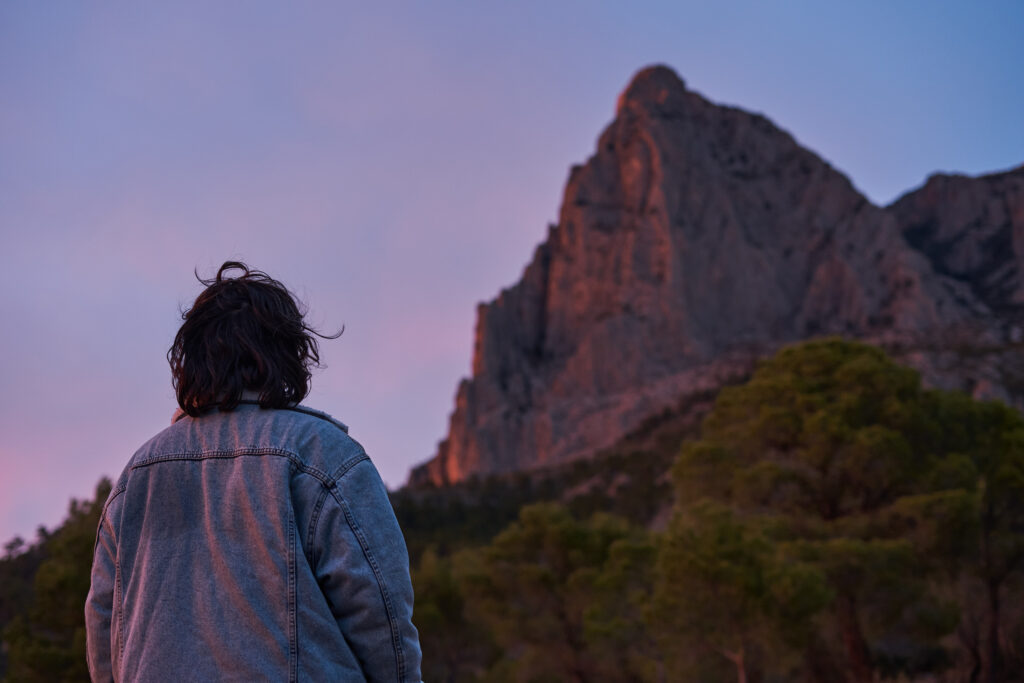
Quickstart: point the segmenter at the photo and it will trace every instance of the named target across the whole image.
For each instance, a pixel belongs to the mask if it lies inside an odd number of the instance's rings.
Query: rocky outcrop
[[[520,282],[478,309],[472,378],[460,384],[448,434],[434,458],[412,471],[411,484],[455,482],[471,475],[526,469],[587,456],[614,442],[647,417],[677,403],[686,394],[707,391],[749,371],[752,360],[784,343],[829,333],[875,339],[918,339],[929,330],[985,325],[993,310],[1014,310],[1023,296],[1019,271],[1024,226],[1020,174],[981,180],[936,178],[887,209],[874,206],[855,190],[848,179],[762,116],[711,103],[687,87],[670,69],[658,66],[638,72],[619,100],[615,119],[601,135],[594,157],[571,170],[558,222],[537,249]],[[942,374],[942,367],[922,361],[925,371]],[[951,215],[944,206],[952,200],[962,208]]]
[[[933,175],[922,188],[903,196],[888,209],[902,229],[908,243],[923,253],[937,272],[959,281],[969,288],[974,298],[995,314],[1014,319],[1024,308],[1024,175],[1024,165],[1012,171],[975,178],[958,175]]]
[[[907,359],[923,371],[926,378],[935,385],[966,390],[980,397],[997,398],[1024,409],[1024,214],[1024,165],[1014,170],[973,178],[960,175],[933,175],[924,186],[895,201],[886,211],[894,217],[909,245],[924,255],[935,273],[959,286],[959,306],[978,312],[967,322],[949,322],[939,329],[919,331],[915,348]]]

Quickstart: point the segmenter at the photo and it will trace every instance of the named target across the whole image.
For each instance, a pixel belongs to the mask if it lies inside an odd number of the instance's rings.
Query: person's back
[[[349,437],[344,426],[326,415],[296,405],[291,393],[282,406],[266,407],[268,394],[256,373],[242,379],[247,386],[233,395],[230,386],[216,391],[214,400],[182,391],[184,371],[174,368],[182,411],[173,424],[136,451],[110,494],[98,530],[91,589],[86,606],[89,667],[94,680],[263,680],[420,681],[420,648],[412,619],[412,593],[405,545],[379,475],[360,445]],[[199,357],[182,359],[180,369]]]

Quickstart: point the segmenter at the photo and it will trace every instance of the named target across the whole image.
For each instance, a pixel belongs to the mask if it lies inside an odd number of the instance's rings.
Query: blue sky
[[[585,161],[631,75],[646,64],[665,63],[708,99],[763,113],[841,170],[876,203],[886,204],[936,171],[982,174],[1024,164],[1024,3],[1014,0],[984,2],[755,2],[279,3],[267,2],[85,3],[13,1],[0,4],[0,415],[0,540],[60,522],[70,496],[87,497],[101,474],[116,476],[135,448],[169,421],[174,404],[164,355],[179,322],[178,311],[200,291],[191,271],[209,274],[225,259],[242,258],[288,283],[310,306],[312,320],[327,329],[347,326],[340,340],[323,344],[325,363],[308,402],[348,422],[392,488],[444,438],[458,380],[469,373],[475,306],[515,281],[556,214],[569,165]]]

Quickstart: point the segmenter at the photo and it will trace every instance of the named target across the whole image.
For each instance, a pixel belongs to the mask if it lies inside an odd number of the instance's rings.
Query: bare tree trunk
[[[998,683],[1002,666],[1002,660],[999,640],[1000,612],[999,582],[991,578],[986,584],[989,600],[988,647],[988,683]]]
[[[998,683],[1002,667],[999,637],[1000,613],[1000,604],[999,591],[1001,582],[996,576],[995,563],[990,535],[996,524],[992,501],[988,500],[981,521],[981,545],[985,588],[987,593],[988,603],[988,615],[986,652],[988,669],[986,679],[990,683]]]
[[[837,666],[834,658],[819,637],[812,635],[804,654],[805,668],[805,683],[833,683],[842,678],[841,671]]]
[[[963,646],[967,651],[971,658],[972,666],[969,674],[968,683],[978,683],[979,677],[982,671],[982,658],[980,645],[977,638],[969,636],[962,623],[957,631],[958,638]]]
[[[748,683],[747,674],[745,664],[744,650],[741,645],[736,651],[732,652],[722,649],[721,653],[735,665],[737,672],[737,683]]]
[[[871,665],[867,645],[861,630],[854,600],[850,597],[844,596],[838,600],[839,616],[843,642],[847,657],[849,669],[848,673],[850,680],[856,683],[870,683],[873,678]]]

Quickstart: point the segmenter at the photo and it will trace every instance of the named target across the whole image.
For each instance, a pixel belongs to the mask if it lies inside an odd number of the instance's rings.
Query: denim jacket
[[[412,624],[413,597],[406,546],[382,481],[362,447],[347,435],[347,427],[324,414],[301,407],[271,411],[245,402],[232,412],[210,411],[197,418],[183,416],[136,451],[109,495],[98,527],[90,588],[85,607],[88,667],[95,681],[358,681],[419,683],[421,652],[416,628]]]

